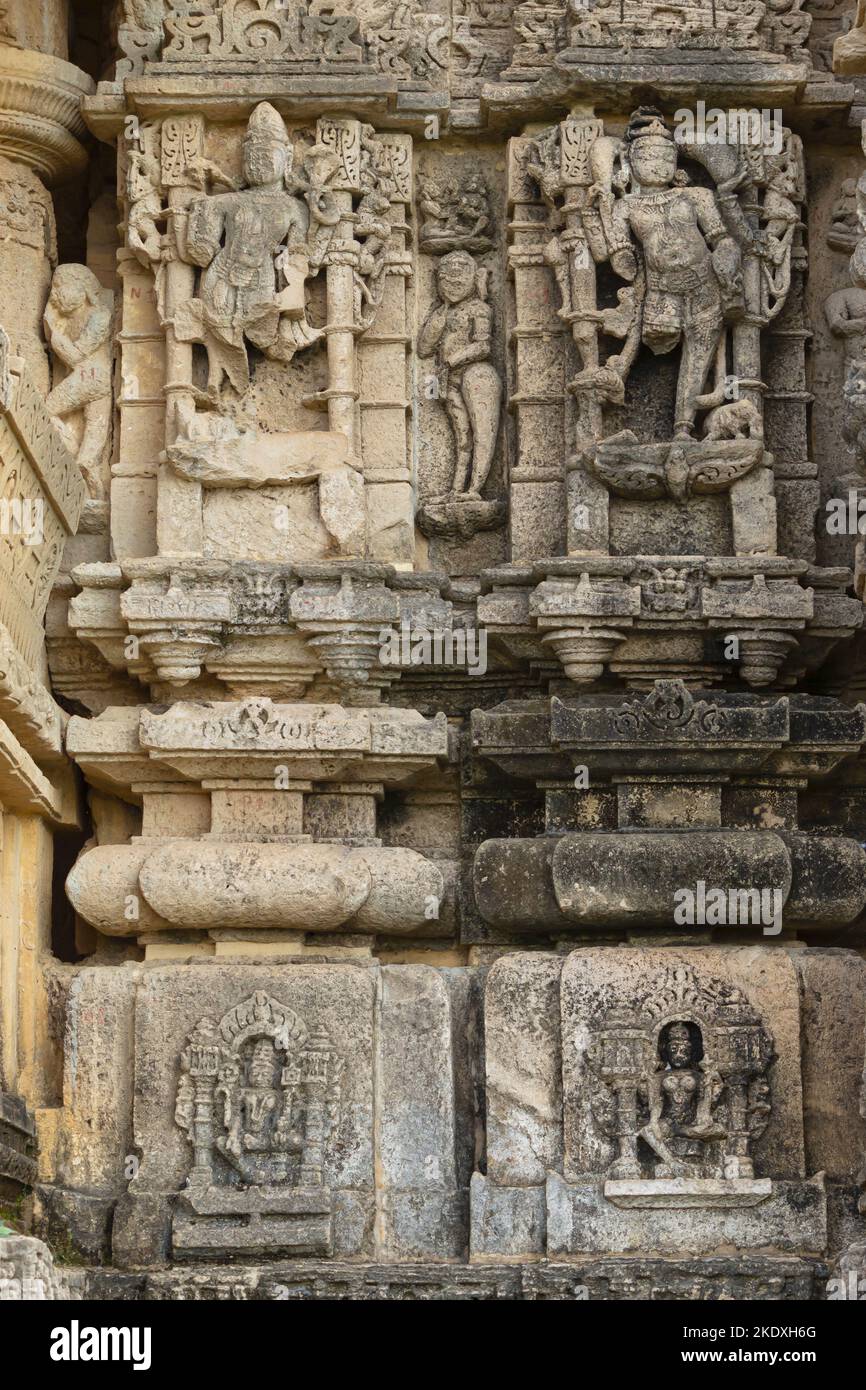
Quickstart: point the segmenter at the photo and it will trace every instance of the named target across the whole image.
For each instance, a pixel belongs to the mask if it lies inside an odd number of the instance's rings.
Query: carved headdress
[[[262,102],[256,106],[250,116],[244,141],[248,146],[267,148],[278,147],[286,150],[290,143],[282,118],[274,107],[269,102]]]
[[[662,139],[673,142],[673,135],[665,122],[663,115],[657,108],[649,106],[640,106],[631,115],[625,135],[626,146],[631,146],[637,141],[644,138]]]

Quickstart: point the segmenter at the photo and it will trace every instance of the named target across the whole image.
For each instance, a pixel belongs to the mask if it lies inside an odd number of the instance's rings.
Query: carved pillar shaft
[[[110,521],[113,552],[119,561],[156,552],[156,509],[158,464],[152,441],[162,439],[165,417],[164,379],[165,334],[158,317],[156,290],[152,273],[127,251],[118,255],[118,272],[122,289],[121,327],[116,337],[120,358],[120,390],[118,400],[118,454],[112,465]]]
[[[818,468],[810,458],[809,413],[813,395],[807,388],[806,347],[812,335],[804,316],[804,282],[805,252],[795,241],[794,257],[801,263],[792,270],[791,288],[784,309],[771,325],[766,347],[764,371],[767,385],[764,401],[765,445],[773,455],[774,488],[778,507],[778,553],[812,561],[816,559],[815,516],[819,503]]]
[[[194,296],[195,268],[176,256],[165,266],[163,315],[166,321],[166,414],[165,443],[170,445],[177,437],[182,416],[194,409],[192,390],[193,352],[192,343],[179,341],[173,327],[174,314]],[[202,492],[200,484],[179,476],[167,463],[160,464],[157,516],[157,546],[160,554],[201,554],[203,549]],[[170,220],[176,241],[183,245],[189,206],[195,194],[187,172],[188,161],[201,153],[203,124],[199,117],[164,121],[162,133],[163,182],[167,186]]]
[[[616,1102],[616,1122],[618,1153],[613,1165],[612,1170],[618,1178],[639,1177],[641,1171],[637,1153],[637,1084],[632,1078],[617,1080],[614,1086]]]
[[[565,192],[564,207],[565,231],[561,239],[562,246],[567,255],[571,303],[564,306],[584,371],[591,371],[599,362],[598,335],[599,324],[596,300],[596,273],[594,260],[590,254],[583,224],[583,213],[593,176],[590,164],[590,149],[603,128],[600,122],[587,118],[566,120],[561,126],[561,176]],[[577,396],[578,414],[576,436],[576,450],[600,437],[602,426],[602,403],[597,389],[580,391]]]
[[[747,252],[743,257],[743,282],[745,301],[745,314],[742,320],[734,325],[732,336],[733,373],[737,380],[739,398],[749,400],[760,413],[763,409],[763,385],[761,379],[761,329],[766,320],[763,310],[763,294],[761,261],[757,255]],[[756,232],[759,226],[757,210],[749,206],[746,215],[751,228]]]
[[[329,378],[328,416],[330,429],[346,436],[349,441],[349,458],[358,460],[356,421],[356,404],[358,396],[355,379],[355,340],[353,320],[354,304],[354,270],[358,264],[356,246],[351,236],[351,225],[345,220],[338,227],[339,249],[332,251],[327,270],[327,287],[329,318],[327,343]],[[341,210],[351,212],[351,193],[340,193]]]
[[[307,1086],[307,1113],[305,1137],[300,1170],[300,1185],[305,1187],[322,1185],[323,1142],[325,1107],[319,1083],[313,1082]]]
[[[198,1074],[194,1077],[195,1092],[192,1134],[194,1157],[193,1167],[190,1174],[190,1183],[210,1182],[212,1178],[213,1108],[214,1076]]]
[[[81,99],[92,91],[92,80],[71,63],[47,53],[30,51],[25,44],[44,40],[44,35],[31,33],[26,13],[5,16],[25,47],[15,48],[0,44],[0,323],[8,335],[12,352],[24,358],[35,385],[46,396],[51,382],[42,331],[42,318],[56,256],[53,206],[45,184],[54,185],[79,173],[85,167],[86,153],[78,138],[85,130],[80,108]]]
[[[408,247],[409,227],[406,220],[412,197],[412,137],[387,133],[377,137],[383,172],[393,180],[395,191],[391,201],[391,237],[387,254],[388,266],[382,299],[370,328],[358,342],[358,378],[360,394],[360,439],[366,486],[370,559],[386,558],[399,568],[412,569],[415,549],[412,488],[407,420],[411,406],[406,396],[407,350],[412,340],[411,301],[408,291],[411,257]]]
[[[573,353],[567,330],[555,313],[556,291],[553,274],[543,259],[546,234],[545,213],[536,185],[526,172],[525,161],[532,142],[529,137],[516,137],[509,142],[508,195],[511,208],[509,269],[513,284],[514,383],[509,402],[516,419],[516,461],[510,477],[511,556],[515,562],[534,559],[543,554],[563,552],[566,544],[564,470],[563,460],[567,450],[567,413],[564,389],[566,372]]]
[[[752,1175],[753,1167],[749,1154],[748,1107],[748,1080],[743,1074],[726,1077],[728,1104],[728,1135],[726,1143],[726,1167],[731,1159],[737,1171],[729,1176],[748,1177]]]

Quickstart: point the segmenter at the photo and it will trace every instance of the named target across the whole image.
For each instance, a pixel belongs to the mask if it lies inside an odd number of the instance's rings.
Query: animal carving
[[[761,416],[752,402],[745,398],[720,405],[708,411],[704,424],[704,437],[711,440],[743,438],[761,438],[763,433]]]

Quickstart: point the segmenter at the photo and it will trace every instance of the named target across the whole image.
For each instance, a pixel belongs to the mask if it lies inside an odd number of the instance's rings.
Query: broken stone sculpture
[[[174,213],[174,225],[179,259],[202,269],[198,294],[177,307],[173,328],[179,340],[204,342],[208,359],[207,393],[218,399],[224,377],[241,396],[249,385],[247,342],[260,349],[267,358],[289,362],[296,351],[313,344],[321,334],[306,321],[302,288],[310,267],[305,250],[312,215],[319,227],[336,224],[339,215],[327,207],[324,191],[309,206],[285,189],[291,175],[292,152],[281,117],[269,103],[260,103],[250,117],[243,143],[243,177],[247,186],[235,191],[232,179],[210,164],[192,164],[204,183],[228,184],[229,190],[193,199],[187,208]]]

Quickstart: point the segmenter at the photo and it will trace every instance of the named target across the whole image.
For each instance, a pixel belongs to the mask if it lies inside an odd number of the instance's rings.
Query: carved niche
[[[408,277],[412,260],[405,246],[405,206],[411,198],[411,140],[404,135],[380,135],[360,120],[320,116],[313,128],[289,129],[273,105],[261,101],[243,126],[229,133],[197,114],[141,123],[121,153],[127,237],[126,272],[133,281],[142,267],[153,274],[153,295],[165,350],[165,447],[159,485],[159,553],[203,553],[228,547],[239,560],[364,555],[366,524],[361,455],[369,405],[358,389],[364,338],[383,303],[390,277]],[[152,368],[124,338],[121,437],[128,410],[143,400],[139,385]]]
[[[716,143],[683,127],[672,130],[654,107],[634,111],[622,138],[607,134],[600,119],[571,118],[535,137],[513,141],[512,200],[520,206],[538,200],[546,209],[546,239],[531,255],[524,241],[531,223],[514,220],[524,239],[511,249],[515,282],[527,277],[538,255],[554,276],[559,298],[557,316],[570,329],[578,370],[565,386],[572,401],[569,548],[629,553],[645,550],[647,518],[612,503],[674,501],[697,527],[692,549],[706,553],[712,527],[733,528],[735,554],[774,554],[776,546],[772,459],[764,448],[761,336],[785,306],[796,264],[805,185],[801,141],[791,131],[741,132],[736,140]],[[655,392],[652,418],[635,408],[633,379],[648,371],[647,349],[655,358],[674,354],[677,375],[666,426],[657,410],[663,393]],[[703,504],[697,499],[728,493],[730,515]],[[518,408],[526,393],[518,363]],[[765,520],[760,528],[747,523],[758,512]]]
[[[495,322],[489,287],[490,271],[481,258],[494,247],[494,227],[487,184],[478,173],[467,172],[463,176],[419,179],[419,246],[423,253],[437,258],[434,274],[434,298],[421,325],[416,349],[420,360],[431,360],[435,368],[435,399],[442,403],[450,427],[453,462],[449,489],[425,497],[418,511],[418,524],[425,535],[467,540],[478,532],[496,530],[504,525],[507,511],[504,499],[485,497],[499,444],[504,387],[501,374],[494,361]]]
[[[775,1058],[772,1036],[740,990],[718,979],[700,979],[690,966],[677,966],[639,984],[633,1005],[614,1004],[598,1023],[587,1055],[595,1081],[590,1107],[597,1129],[615,1144],[615,1153],[606,1172],[605,1196],[621,1204],[674,1205],[686,1198],[698,1206],[704,1196],[711,1203],[750,1204],[769,1195],[769,1182],[755,1178],[751,1146],[767,1126],[771,1109],[769,1069]]]
[[[339,1122],[344,1061],[327,1035],[260,990],[215,1021],[205,1016],[193,1029],[181,1054],[174,1118],[192,1146],[192,1165],[173,1232],[176,1248],[201,1247],[210,1224],[215,1244],[247,1249],[263,1241],[272,1253],[275,1247],[330,1253],[331,1194],[326,1182],[327,1156]]]

